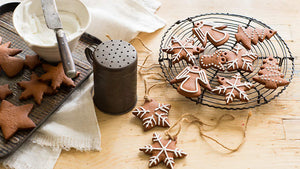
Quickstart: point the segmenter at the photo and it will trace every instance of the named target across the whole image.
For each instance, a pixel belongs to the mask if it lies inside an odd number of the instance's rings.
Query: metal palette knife
[[[76,76],[76,70],[72,56],[72,54],[67,41],[65,33],[63,30],[62,24],[60,19],[56,5],[55,0],[41,0],[42,4],[42,8],[47,26],[49,29],[53,29],[55,31],[59,49],[65,73],[68,77],[73,78]]]

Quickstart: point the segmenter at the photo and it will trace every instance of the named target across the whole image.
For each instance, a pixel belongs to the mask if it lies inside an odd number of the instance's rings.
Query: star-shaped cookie
[[[55,92],[57,91],[51,88],[53,87],[48,86],[47,83],[40,81],[39,82],[39,78],[34,72],[31,76],[31,80],[29,81],[24,81],[16,83],[23,89],[25,89],[21,94],[20,98],[18,99],[23,100],[24,100],[34,97],[34,99],[37,104],[41,104],[42,99],[44,94],[48,94],[49,95],[57,93]]]
[[[31,111],[33,107],[33,104],[28,104],[20,106],[16,106],[9,102],[5,100],[3,100],[0,107],[0,126],[3,133],[4,138],[7,140],[13,136],[19,129],[28,129],[36,127],[35,123],[28,117],[28,115]]]
[[[12,77],[18,74],[23,68],[24,64],[24,60],[20,58],[14,57],[12,56],[14,56],[21,52],[23,50],[9,48],[11,44],[11,42],[7,42],[7,43],[1,45],[0,46],[0,66],[4,72],[5,72],[8,77]],[[0,39],[0,44],[1,44],[2,40],[1,36]]]
[[[134,115],[139,118],[143,121],[143,124],[144,130],[148,130],[156,126],[167,127],[169,127],[170,126],[168,118],[169,111],[171,107],[171,105],[167,104],[159,103],[152,99],[149,101],[145,101],[144,105],[138,108],[136,108],[133,112],[132,110],[133,115]]]
[[[151,155],[149,162],[149,167],[152,167],[157,165],[161,162],[165,162],[164,163],[168,168],[173,169],[174,167],[175,161],[174,163],[174,158],[182,158],[188,155],[184,151],[176,147],[177,140],[166,139],[162,139],[161,136],[156,133],[154,133],[152,138],[153,144],[151,145],[146,145],[146,146],[139,149],[139,150],[145,152],[143,153]]]
[[[41,64],[41,62],[38,55],[26,55],[25,58],[24,64],[32,70],[36,67]]]
[[[12,92],[9,88],[9,85],[7,84],[5,85],[0,86],[0,100],[3,100],[8,96],[12,94]]]
[[[41,76],[40,79],[40,80],[45,81],[51,81],[51,85],[53,89],[57,89],[58,88],[63,84],[69,87],[75,87],[75,85],[72,79],[67,77],[64,72],[63,66],[61,62],[56,66],[53,66],[49,64],[44,64],[42,65],[43,69],[47,72]]]

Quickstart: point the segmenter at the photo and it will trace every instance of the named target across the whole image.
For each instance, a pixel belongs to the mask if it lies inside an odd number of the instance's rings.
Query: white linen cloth
[[[50,169],[54,167],[62,149],[68,150],[71,148],[82,151],[100,151],[100,132],[94,108],[91,91],[93,84],[93,77],[91,76],[80,88],[76,90],[57,112],[52,115],[34,135],[13,154],[2,161],[3,165],[8,168],[23,169]],[[140,32],[153,32],[161,28],[165,25],[164,21],[153,13],[159,8],[160,4],[157,0],[115,0],[111,1],[105,0],[81,0],[86,4],[90,11],[92,16],[92,22],[87,32],[95,36],[104,41],[108,40],[105,36],[107,33],[113,39],[121,39],[127,41],[131,40]],[[1,0],[0,5],[17,0]]]

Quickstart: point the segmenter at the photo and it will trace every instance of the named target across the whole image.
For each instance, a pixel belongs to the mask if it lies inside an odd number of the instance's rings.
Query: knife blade
[[[65,73],[68,77],[73,78],[76,76],[76,70],[71,51],[68,44],[65,33],[63,30],[63,27],[60,19],[55,1],[56,0],[41,0],[42,4],[42,8],[46,24],[49,29],[53,29],[55,31],[58,44],[59,50]]]

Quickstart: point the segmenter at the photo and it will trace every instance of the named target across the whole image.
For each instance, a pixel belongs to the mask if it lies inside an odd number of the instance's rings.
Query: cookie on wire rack
[[[253,84],[249,82],[246,82],[242,83],[241,81],[241,77],[239,73],[237,73],[230,79],[228,79],[224,77],[219,76],[217,77],[219,82],[221,85],[216,87],[215,89],[212,89],[212,93],[213,92],[220,95],[225,95],[225,98],[226,104],[230,104],[236,98],[244,102],[248,102],[248,96],[245,91],[247,91],[253,88]]]
[[[183,59],[188,63],[192,65],[196,65],[195,64],[196,57],[194,55],[201,53],[204,49],[198,46],[194,46],[194,40],[191,38],[187,38],[183,40],[179,40],[179,39],[173,36],[171,41],[172,45],[171,45],[166,48],[165,48],[161,50],[169,54],[172,54],[172,64],[178,63],[179,62]]]

